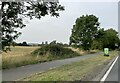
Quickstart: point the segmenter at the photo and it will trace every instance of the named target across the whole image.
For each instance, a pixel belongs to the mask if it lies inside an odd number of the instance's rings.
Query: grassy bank
[[[111,52],[110,53],[110,57],[103,56],[103,54],[90,58],[86,59],[87,60],[82,60],[78,62],[73,63],[68,65],[65,65],[61,67],[50,70],[46,72],[36,74],[36,75],[31,76],[21,80],[28,81],[68,81],[83,80],[91,80],[93,76],[94,78],[96,70],[98,72],[99,72],[104,68],[106,64],[118,54],[117,51],[113,51]]]
[[[6,69],[11,68],[23,66],[31,64],[34,64],[44,62],[55,60],[68,58],[84,55],[89,53],[93,53],[93,51],[87,52],[74,49],[71,50],[71,49],[59,47],[60,48],[56,47],[58,48],[54,47],[50,47],[48,50],[48,47],[47,47],[44,48],[43,46],[42,50],[40,47],[29,47],[19,46],[15,46],[17,47],[12,47],[10,52],[6,53],[2,53],[2,69]],[[46,49],[46,48],[47,48],[47,52]],[[97,52],[96,50],[95,52]]]

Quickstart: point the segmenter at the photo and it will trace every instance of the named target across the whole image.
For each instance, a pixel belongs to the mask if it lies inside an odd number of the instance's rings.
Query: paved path
[[[102,53],[103,52],[99,52],[99,53],[92,54],[88,54],[86,55],[73,58],[66,59],[62,60],[51,61],[51,62],[40,63],[32,65],[28,65],[23,67],[20,67],[12,69],[7,69],[2,71],[2,78],[3,76],[2,80],[5,81],[13,81],[23,78],[32,74],[34,74],[40,72],[49,70],[50,68],[59,67],[63,65],[68,64],[72,62],[74,62],[85,59],[96,56]]]

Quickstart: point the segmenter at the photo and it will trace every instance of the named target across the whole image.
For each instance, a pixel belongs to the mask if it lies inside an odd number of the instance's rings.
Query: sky
[[[69,43],[69,38],[71,34],[71,30],[73,27],[77,18],[83,15],[87,15],[86,14],[90,15],[92,14],[99,18],[100,26],[101,27],[107,29],[112,28],[118,31],[118,5],[117,1],[119,0],[115,0],[113,3],[112,0],[104,2],[103,1],[101,2],[96,2],[93,0],[90,1],[92,2],[88,2],[85,0],[83,3],[83,0],[79,1],[75,0],[74,2],[70,0],[71,1],[66,0],[66,2],[65,2],[61,0],[60,3],[61,5],[65,6],[65,11],[60,12],[60,17],[56,18],[57,17],[52,17],[48,16],[42,17],[39,21],[38,19],[28,20],[29,23],[25,24],[28,25],[21,30],[22,34],[16,41],[17,42],[21,42],[25,41],[29,43],[41,43],[46,41],[50,42],[54,40],[56,40],[58,42]]]

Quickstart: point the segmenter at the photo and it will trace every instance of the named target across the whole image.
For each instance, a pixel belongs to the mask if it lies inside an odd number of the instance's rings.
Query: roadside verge
[[[91,80],[94,81],[99,81],[104,80],[103,76],[105,75],[111,66],[114,62],[118,56],[117,56],[113,58],[103,70],[93,79]]]

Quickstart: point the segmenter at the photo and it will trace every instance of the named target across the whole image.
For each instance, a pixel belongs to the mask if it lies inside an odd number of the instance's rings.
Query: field
[[[30,53],[39,48],[41,48],[37,46],[35,47],[29,46],[31,47],[19,46],[14,46],[16,47],[11,47],[11,51],[9,51],[6,53],[2,53],[2,58],[1,56],[2,60],[2,69],[6,69],[11,68],[23,66],[31,64],[35,64],[40,62],[44,62],[54,60],[67,58],[72,57],[79,56],[77,55],[67,55],[60,57],[62,56],[57,57],[59,56],[55,57],[51,56],[53,55],[49,56],[50,55],[42,56],[33,56],[35,55],[31,56]],[[88,52],[82,51],[77,50],[79,49],[69,48],[81,55],[86,55],[84,54],[96,52],[98,51],[92,51]]]
[[[24,56],[29,54],[36,49],[40,47],[36,46],[38,47],[34,47],[30,46],[31,47],[25,46],[14,46],[16,47],[11,47],[11,51],[9,51],[6,53],[4,52],[3,54],[2,52],[3,58],[17,57],[20,56]]]
[[[33,60],[34,62],[34,58],[28,55],[31,53],[31,52],[40,47],[31,47],[33,46],[29,47],[27,47],[23,46],[25,47],[21,46],[14,46],[16,47],[11,47],[11,51],[6,52],[8,53],[3,52],[2,55],[2,67],[3,69],[8,68],[19,66],[28,64],[32,63]]]
[[[36,74],[29,77],[27,77],[21,80],[28,81],[73,81],[77,80],[81,81],[79,80],[85,81],[89,81],[103,69],[109,61],[115,57],[118,53],[117,51],[113,51],[111,52],[110,53],[110,57],[103,56],[103,54],[99,55],[95,57],[89,58],[88,59],[77,62],[75,62],[71,64],[65,65],[61,67],[57,68],[41,73]]]

